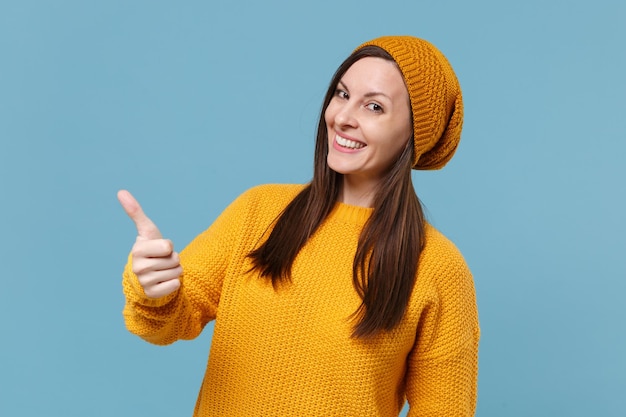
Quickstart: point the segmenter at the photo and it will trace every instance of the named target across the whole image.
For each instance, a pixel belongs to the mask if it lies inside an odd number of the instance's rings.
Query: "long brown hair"
[[[394,328],[401,320],[405,312],[416,278],[419,256],[423,246],[424,226],[425,222],[422,207],[413,187],[411,176],[411,169],[413,158],[413,146],[411,139],[380,184],[373,200],[373,211],[361,232],[353,264],[353,285],[363,301],[353,316],[356,321],[352,337],[368,337]],[[332,79],[324,100],[317,130],[313,179],[282,212],[267,240],[249,254],[254,268],[260,272],[261,277],[272,280],[273,286],[290,279],[291,267],[299,251],[327,217],[338,199],[343,176],[330,169],[327,163],[328,145],[327,129],[324,114],[334,94],[340,79],[355,62],[365,57],[377,57],[392,61],[392,57],[380,47],[368,46],[353,53],[339,66]]]

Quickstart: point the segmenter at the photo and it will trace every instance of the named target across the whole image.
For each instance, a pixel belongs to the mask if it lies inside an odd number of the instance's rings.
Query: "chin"
[[[351,171],[341,164],[334,161],[333,161],[331,156],[329,155],[327,158],[327,166],[333,171],[339,174],[345,174],[350,172]]]

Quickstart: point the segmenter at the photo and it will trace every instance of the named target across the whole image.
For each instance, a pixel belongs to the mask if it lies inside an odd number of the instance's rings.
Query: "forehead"
[[[365,57],[352,64],[341,78],[341,80],[346,86],[352,90],[370,90],[365,92],[375,91],[388,94],[409,95],[402,75],[396,63],[393,61],[377,57]]]

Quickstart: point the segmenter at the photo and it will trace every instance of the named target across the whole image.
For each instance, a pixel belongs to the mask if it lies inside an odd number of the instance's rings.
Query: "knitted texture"
[[[127,302],[124,311],[125,321],[130,331],[155,344],[168,344],[180,339],[194,339],[209,321],[216,319],[208,364],[193,416],[398,416],[405,400],[409,400],[411,416],[472,416],[475,411],[479,330],[472,277],[461,255],[454,245],[431,226],[427,226],[425,247],[421,255],[417,280],[404,317],[396,328],[369,339],[350,338],[354,323],[349,317],[361,303],[352,283],[352,265],[361,229],[373,210],[338,203],[329,216],[301,250],[293,265],[292,280],[274,289],[271,283],[250,271],[251,263],[245,256],[263,240],[275,219],[303,187],[295,185],[266,185],[253,188],[236,199],[205,232],[201,233],[180,255],[183,271],[180,290],[159,300],[146,298],[129,263],[124,271],[123,284]]]
[[[409,36],[387,36],[378,38],[360,45],[356,50],[371,45],[380,47],[391,55],[402,73],[408,90],[412,108],[414,131],[414,159],[413,168],[425,170],[438,169],[444,166],[453,156],[460,140],[463,121],[463,103],[460,87],[456,76],[446,57],[432,44],[424,40]]]

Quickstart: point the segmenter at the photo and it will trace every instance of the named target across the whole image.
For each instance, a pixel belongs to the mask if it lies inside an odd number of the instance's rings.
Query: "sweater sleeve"
[[[478,347],[480,334],[474,286],[472,276],[462,256],[456,247],[441,235],[432,241],[428,242],[423,254],[425,259],[420,265],[428,276],[425,280],[430,287],[428,300],[420,315],[417,339],[408,361],[406,393],[410,408],[408,416],[433,417],[462,417],[474,416],[477,395]]]
[[[169,344],[179,339],[191,339],[197,337],[207,323],[215,318],[219,304],[223,280],[227,271],[235,256],[241,256],[238,250],[248,205],[249,192],[241,195],[221,214],[209,228],[199,235],[180,253],[181,265],[183,269],[180,288],[174,293],[158,299],[147,298],[132,269],[132,257],[130,256],[123,274],[123,290],[126,298],[126,302],[123,313],[128,330],[151,343],[162,345]]]

